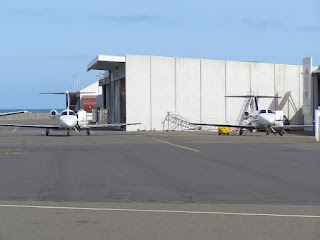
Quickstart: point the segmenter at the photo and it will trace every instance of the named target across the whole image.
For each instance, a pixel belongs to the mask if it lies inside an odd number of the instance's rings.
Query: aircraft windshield
[[[66,111],[64,111],[60,114],[63,115],[68,115],[68,112]],[[76,115],[73,111],[69,111],[69,115]]]
[[[270,110],[268,110],[268,113],[274,113],[274,111]]]
[[[266,110],[260,110],[259,113],[266,113]]]

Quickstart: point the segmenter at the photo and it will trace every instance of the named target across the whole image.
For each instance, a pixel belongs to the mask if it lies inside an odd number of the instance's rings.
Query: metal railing
[[[179,114],[168,111],[166,116],[163,122],[163,131],[168,130],[166,131],[179,130],[197,130],[202,128],[192,123],[191,124],[190,118],[187,118]]]

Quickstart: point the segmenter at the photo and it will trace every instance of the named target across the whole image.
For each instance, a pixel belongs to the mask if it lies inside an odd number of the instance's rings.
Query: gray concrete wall
[[[151,80],[152,78],[151,87],[151,121],[151,127],[157,129],[161,129],[162,125],[161,123],[168,111],[176,112],[176,102],[175,87],[176,71],[175,60],[174,58],[158,57],[151,57]]]
[[[22,113],[20,114],[11,115],[5,116],[0,116],[0,120],[46,120],[51,119],[49,115],[49,113]]]
[[[162,124],[168,111],[172,111],[187,117],[193,121],[208,123],[223,123],[236,124],[245,99],[239,98],[225,98],[224,95],[246,95],[251,90],[261,95],[274,95],[283,96],[281,100],[267,99],[260,99],[259,106],[265,108],[283,110],[285,115],[295,124],[303,124],[301,109],[302,105],[301,98],[302,91],[301,66],[269,64],[262,63],[206,60],[162,57],[126,55],[126,100],[127,122],[141,122],[142,126],[129,126],[127,130],[145,129],[150,130],[162,130]]]
[[[236,62],[226,61],[226,74],[225,78],[226,80],[226,84],[225,95],[246,95],[250,89],[250,83],[251,79],[250,74],[250,63],[246,62]],[[226,104],[225,112],[226,116],[226,123],[231,124],[235,124],[238,118],[241,109],[245,100],[241,98],[225,98]],[[225,101],[222,97],[219,101]]]
[[[302,92],[300,81],[302,81],[301,77],[300,66],[286,65],[275,65],[275,93],[282,97],[282,98],[278,100],[276,106],[276,110],[283,110],[285,116],[289,118],[292,124],[298,124],[303,123],[303,119],[301,118],[302,106],[300,95]]]
[[[196,122],[200,121],[201,115],[201,91],[200,84],[201,86],[200,77],[200,59],[191,59],[177,58],[176,61],[176,112],[185,115],[190,115]]]
[[[225,123],[226,118],[225,111],[226,99],[224,98],[225,94],[226,80],[226,61],[201,60],[201,114],[201,121],[205,123],[208,122]]]
[[[142,124],[137,127],[133,126],[128,126],[127,130],[145,129],[148,130],[152,129],[151,122],[151,102],[150,98],[151,94],[151,67],[150,56],[141,56],[127,55],[126,58],[126,109],[127,123],[132,123],[139,122]],[[164,92],[163,88],[158,91]]]

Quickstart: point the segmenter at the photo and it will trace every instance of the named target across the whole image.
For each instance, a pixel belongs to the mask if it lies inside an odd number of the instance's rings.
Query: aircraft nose
[[[74,118],[66,118],[61,121],[63,127],[66,128],[74,128],[77,122],[78,121]]]
[[[275,124],[275,115],[273,114],[262,114],[258,117],[260,118],[260,123],[264,125],[269,125],[271,126]]]

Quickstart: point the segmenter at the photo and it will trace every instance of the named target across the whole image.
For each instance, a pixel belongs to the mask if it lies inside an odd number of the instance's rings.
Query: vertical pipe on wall
[[[227,87],[227,63],[225,60],[225,85],[224,94],[226,97],[227,93],[226,91]],[[225,105],[225,125],[227,122],[226,123],[227,116],[227,99],[228,98],[224,97]]]
[[[250,61],[249,66],[249,72],[250,84],[249,89],[250,87],[250,93],[251,95],[252,87],[252,71],[251,73],[252,70],[252,66],[251,68],[252,63]]]
[[[174,85],[175,91],[174,89],[175,93],[174,93],[175,95],[175,113],[177,113],[177,82],[176,84],[177,78],[177,68],[176,66],[177,62],[177,58],[175,58],[175,70],[174,68],[175,76],[175,81]]]
[[[276,66],[274,63],[274,95],[277,96],[279,95],[277,95],[277,91],[276,88],[277,90],[276,85]],[[280,110],[276,108],[278,108],[278,99],[277,98],[273,99],[275,100],[275,110]]]
[[[152,56],[150,56],[150,98],[149,96],[150,100],[150,130],[152,130]]]
[[[301,72],[300,65],[298,69],[299,73],[298,71],[299,79],[299,85],[298,83],[299,89],[299,110],[302,109],[301,104],[301,98],[300,100],[301,94],[301,88],[300,90],[301,86]],[[301,111],[299,111],[299,124],[301,124]]]
[[[199,75],[200,79],[200,123],[202,123],[202,71],[201,73],[202,69],[202,64],[201,64],[202,62],[200,58],[200,71]]]

